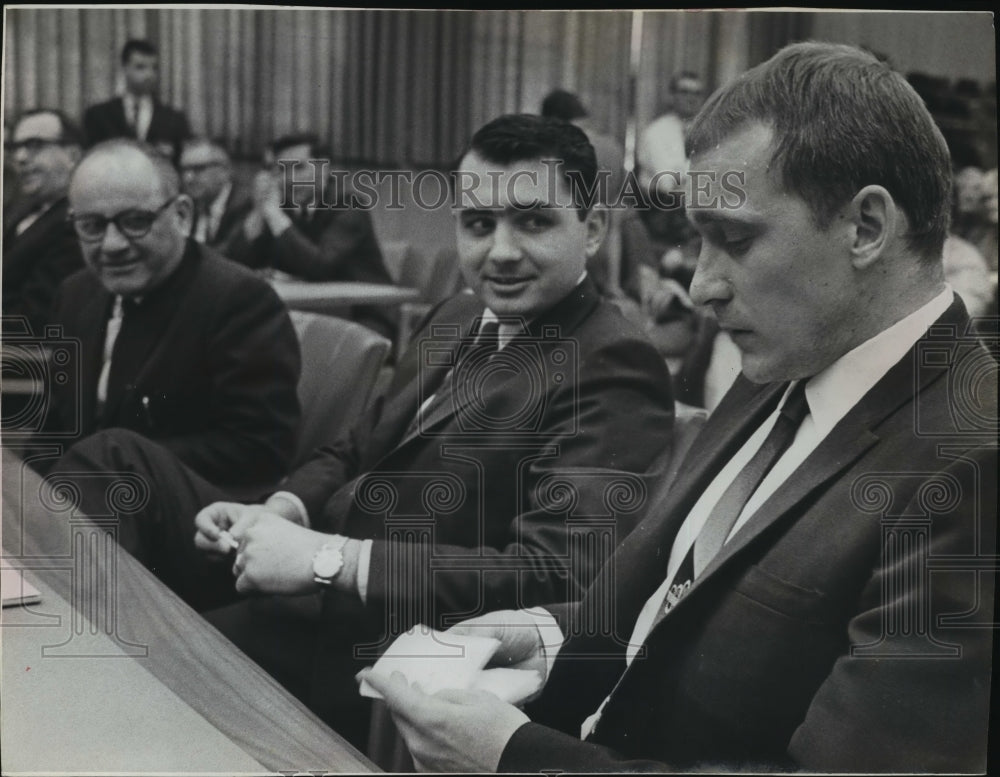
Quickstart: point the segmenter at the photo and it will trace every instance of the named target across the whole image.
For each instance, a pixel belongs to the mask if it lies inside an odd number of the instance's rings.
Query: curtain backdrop
[[[30,107],[54,105],[79,118],[87,105],[109,98],[121,88],[117,56],[129,37],[147,37],[161,52],[161,99],[185,109],[195,132],[225,139],[238,155],[256,155],[270,139],[291,131],[310,130],[329,140],[337,158],[358,163],[444,165],[458,153],[472,130],[493,116],[512,111],[537,111],[543,95],[558,86],[578,91],[591,107],[596,122],[614,135],[625,135],[631,12],[588,13],[188,9],[37,9],[7,9],[6,22],[5,120]]]
[[[149,37],[161,50],[161,98],[185,109],[196,132],[225,139],[238,155],[255,156],[274,136],[307,129],[328,140],[338,161],[368,164],[422,166],[448,164],[476,126],[503,112],[538,110],[542,97],[556,86],[580,93],[597,128],[625,142],[627,127],[642,127],[666,107],[669,76],[684,69],[700,73],[711,90],[791,41],[812,37],[867,45],[889,56],[901,69],[921,69],[932,74],[992,81],[995,77],[993,34],[990,15],[965,13],[909,14],[666,11],[480,12],[194,8],[39,8],[5,8],[5,121],[27,107],[53,106],[79,117],[87,105],[106,99],[119,89],[118,55],[128,37]]]

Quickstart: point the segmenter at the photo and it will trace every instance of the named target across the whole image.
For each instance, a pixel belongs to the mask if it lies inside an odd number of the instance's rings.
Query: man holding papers
[[[878,59],[850,47],[808,43],[790,46],[714,94],[695,120],[688,138],[691,166],[708,184],[688,214],[704,240],[690,296],[711,308],[741,350],[743,374],[710,418],[669,489],[652,497],[643,523],[624,540],[580,604],[484,615],[455,629],[501,640],[495,665],[538,670],[547,678],[541,696],[524,712],[482,691],[424,692],[397,674],[367,672],[366,681],[385,697],[419,767],[445,771],[717,771],[799,769],[811,772],[973,772],[985,769],[990,684],[997,497],[997,365],[977,340],[962,303],[944,283],[940,257],[948,223],[951,166],[944,141],[915,91]],[[599,628],[586,628],[582,616],[599,606],[607,615]],[[741,184],[743,197],[726,196],[726,177]]]

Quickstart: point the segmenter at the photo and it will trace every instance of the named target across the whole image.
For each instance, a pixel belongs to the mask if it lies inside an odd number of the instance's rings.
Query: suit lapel
[[[63,226],[68,210],[68,201],[64,198],[54,203],[49,207],[19,235],[16,232],[17,224],[31,212],[31,208],[20,207],[5,216],[3,244],[4,252],[3,258],[5,285],[15,284],[15,279],[29,275],[37,258],[35,249],[38,244],[50,238],[51,232]]]
[[[696,579],[690,590],[672,610],[671,615],[690,604],[699,589],[709,585],[718,572],[732,563],[768,529],[788,515],[813,492],[841,474],[878,442],[877,427],[886,418],[913,400],[914,395],[945,375],[947,367],[931,368],[918,364],[920,345],[919,341],[844,417],[776,491],[758,509]],[[956,301],[935,324],[959,326],[964,315],[964,306]]]
[[[112,295],[94,278],[94,292],[81,301],[78,315],[79,325],[76,330],[80,334],[82,343],[80,386],[83,394],[80,398],[81,406],[81,429],[84,435],[92,433],[97,427],[100,420],[96,416],[97,385],[103,364],[103,349],[107,323],[111,311]]]
[[[112,102],[111,109],[114,123],[117,124],[119,130],[129,137],[136,138],[136,129],[129,122],[125,107],[125,99],[121,97]]]
[[[164,333],[178,315],[187,289],[196,274],[201,257],[199,246],[189,239],[185,255],[175,273],[143,300],[142,304],[126,311],[120,332],[114,347],[108,384],[108,393],[101,424],[109,425],[120,411],[125,396],[137,387],[148,368],[157,347],[167,340]]]

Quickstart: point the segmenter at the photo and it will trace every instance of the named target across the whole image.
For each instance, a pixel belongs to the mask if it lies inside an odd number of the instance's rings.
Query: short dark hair
[[[324,158],[329,155],[329,149],[320,144],[319,136],[314,133],[300,132],[285,135],[272,142],[270,146],[270,150],[277,158],[281,151],[299,145],[308,145],[310,149],[310,154],[320,158]]]
[[[124,45],[121,52],[121,64],[126,66],[133,53],[149,56],[158,56],[158,51],[155,45],[149,41],[144,39],[130,39]]]
[[[38,115],[54,115],[60,123],[60,142],[65,145],[84,146],[84,139],[82,131],[77,123],[72,120],[68,115],[59,109],[47,108],[37,108],[24,111],[19,115],[14,123],[14,129],[23,119]]]
[[[548,94],[543,100],[541,106],[541,116],[548,118],[554,118],[569,121],[589,116],[588,112],[579,97],[574,93],[560,89],[556,89]]]
[[[581,221],[585,219],[596,199],[597,162],[595,152],[585,133],[581,129],[566,121],[529,114],[507,114],[490,121],[475,133],[453,167],[454,174],[464,157],[473,152],[487,161],[505,166],[516,162],[548,159],[557,160],[567,181]]]
[[[755,121],[770,125],[774,133],[772,163],[780,172],[783,185],[806,200],[818,225],[825,228],[838,210],[866,185],[883,185],[908,217],[910,230],[907,237],[910,248],[931,262],[940,257],[948,229],[951,194],[951,164],[947,144],[919,96],[901,75],[873,56],[848,45],[807,42],[787,46],[768,61],[748,71],[712,95],[692,122],[685,144],[690,158],[710,149],[738,130]]]

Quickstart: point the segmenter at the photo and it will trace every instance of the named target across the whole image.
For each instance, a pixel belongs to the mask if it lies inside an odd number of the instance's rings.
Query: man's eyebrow
[[[515,214],[530,211],[562,208],[563,206],[556,204],[551,204],[537,200],[533,200],[525,203],[510,204],[504,207],[479,207],[461,208],[457,210],[460,216],[495,216],[501,213],[506,214]]]

